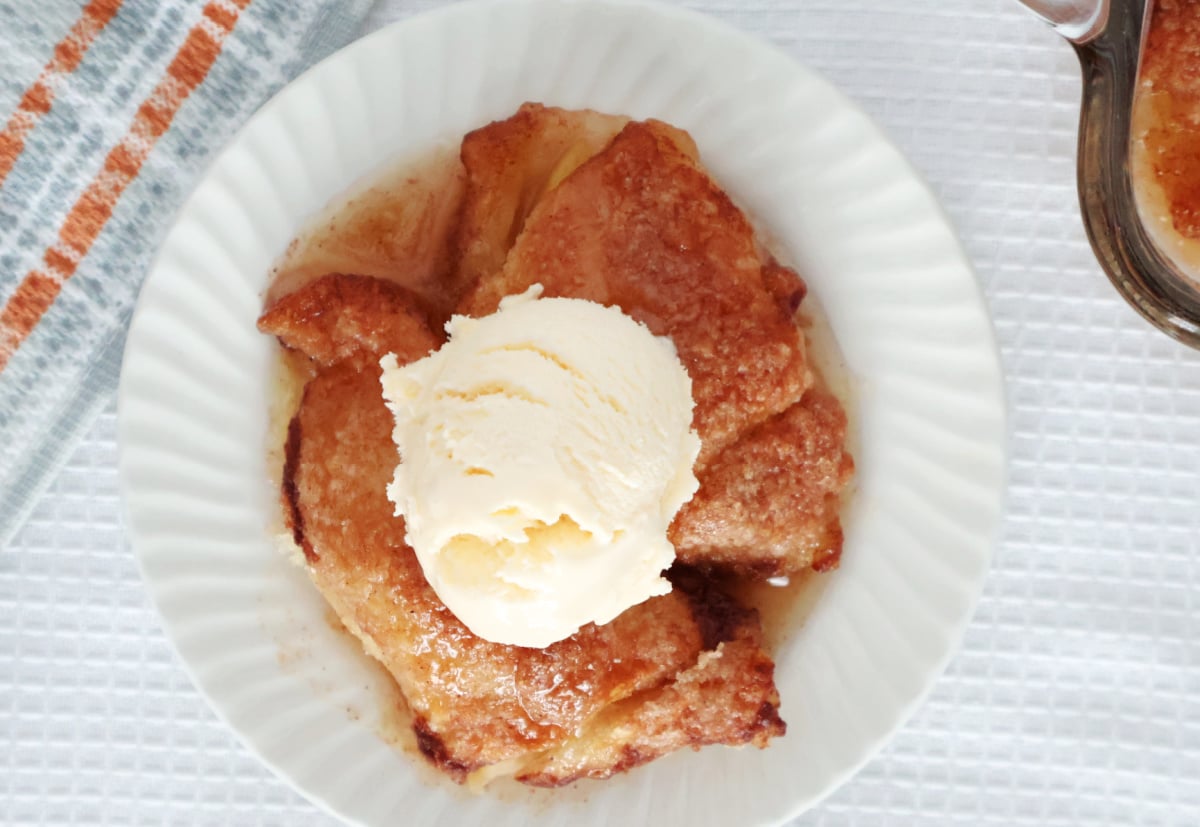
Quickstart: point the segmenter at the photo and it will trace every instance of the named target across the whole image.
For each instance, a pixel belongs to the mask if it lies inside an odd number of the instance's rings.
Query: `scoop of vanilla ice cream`
[[[692,470],[701,443],[692,428],[691,382],[669,339],[658,337],[619,310],[580,299],[540,298],[540,284],[525,293],[503,299],[497,312],[481,319],[454,316],[446,327],[450,340],[437,352],[401,368],[392,354],[381,360],[383,395],[395,418],[394,439],[401,459],[387,494],[406,521],[407,536],[433,589],[448,608],[475,634],[495,642],[540,648],[569,636],[587,622],[606,623],[631,606],[671,590],[662,574],[676,556],[666,531],[677,511],[699,486]]]

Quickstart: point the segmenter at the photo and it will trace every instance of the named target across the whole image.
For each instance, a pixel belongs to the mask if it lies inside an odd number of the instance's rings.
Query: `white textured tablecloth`
[[[993,313],[1006,369],[1013,431],[1010,499],[992,574],[965,644],[925,705],[877,759],[799,825],[1197,825],[1200,816],[1200,356],[1150,329],[1115,295],[1095,263],[1080,226],[1074,184],[1074,148],[1079,90],[1078,65],[1066,44],[1008,0],[695,0],[687,4],[771,40],[834,81],[876,117],[936,189],[976,265]],[[328,824],[332,821],[264,769],[210,713],[165,641],[137,573],[120,521],[115,470],[115,414],[110,406],[0,561],[0,819],[6,824]],[[436,4],[429,0],[383,0],[368,23],[369,29]]]

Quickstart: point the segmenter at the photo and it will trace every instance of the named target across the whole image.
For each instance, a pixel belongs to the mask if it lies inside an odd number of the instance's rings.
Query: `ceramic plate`
[[[211,706],[267,764],[309,798],[353,823],[583,824],[771,824],[792,817],[835,788],[877,751],[926,694],[954,650],[979,594],[1001,508],[1005,441],[1002,383],[991,327],[971,268],[936,202],[908,164],[863,113],[828,83],[767,45],[698,15],[662,6],[517,0],[454,5],[392,26],[355,43],[299,78],[263,107],[219,157],[181,211],[144,286],[130,330],[120,388],[120,469],[130,536],[168,634]],[[323,602],[302,572],[274,549],[269,530],[276,510],[264,452],[272,342],[254,330],[268,271],[304,220],[366,173],[513,112],[525,100],[662,119],[691,131],[708,168],[786,250],[826,310],[855,387],[858,489],[845,517],[845,556],[809,620],[778,652],[778,682],[789,733],[766,750],[714,748],[676,754],[612,780],[564,790],[469,794],[433,775],[389,740],[380,711],[388,681],[328,623]]]

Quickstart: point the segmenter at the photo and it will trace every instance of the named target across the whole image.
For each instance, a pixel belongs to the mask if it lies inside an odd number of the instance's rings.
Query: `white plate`
[[[142,292],[128,339],[120,390],[120,471],[132,541],[167,630],[199,688],[253,751],[308,797],[350,821],[374,825],[409,823],[569,824],[774,823],[795,815],[832,790],[880,748],[926,694],[957,644],[982,585],[1002,501],[1005,433],[1002,382],[990,324],[968,263],[931,194],[872,123],[830,85],[766,45],[700,16],[662,6],[520,1],[457,4],[388,28],[350,46],[299,78],[265,106],[226,148],[179,214]],[[824,306],[858,386],[858,491],[847,518],[844,559],[811,618],[779,654],[777,676],[790,732],[765,751],[716,748],[677,754],[608,782],[555,792],[471,796],[435,779],[378,735],[379,676],[326,621],[324,604],[304,576],[273,549],[267,530],[274,506],[263,455],[271,342],[254,328],[269,267],[307,216],[380,164],[507,115],[527,100],[663,119],[691,131],[711,172],[781,241]]]

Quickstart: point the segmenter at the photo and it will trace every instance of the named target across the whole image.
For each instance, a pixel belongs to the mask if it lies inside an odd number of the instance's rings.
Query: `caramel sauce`
[[[271,272],[263,306],[331,272],[371,276],[400,284],[414,293],[437,315],[448,316],[457,297],[447,292],[448,275],[453,263],[451,242],[465,180],[456,145],[440,145],[416,156],[394,163],[339,196],[302,228]]]
[[[363,652],[362,661],[372,676],[371,686],[376,695],[377,718],[375,722],[377,732],[385,742],[414,757],[421,756],[413,728],[413,715],[401,690],[381,663]],[[345,645],[353,651],[362,650],[361,643],[347,627],[332,608],[326,608],[325,620],[330,629],[344,639]],[[346,708],[347,715],[354,721],[364,718],[364,711],[351,707]],[[430,767],[430,773],[436,772]]]
[[[445,241],[450,234],[463,184],[462,170],[453,148],[439,147],[428,153],[395,163],[347,190],[305,225],[272,270],[263,306],[327,273],[342,272],[370,275],[396,282],[418,294],[434,310],[448,316],[454,300],[440,285],[451,264],[451,251]],[[766,650],[773,655],[801,628],[816,606],[831,576],[810,571],[789,580],[733,583],[730,587],[738,598],[761,612]],[[807,296],[794,320],[803,334],[815,381],[838,397],[848,415],[847,448],[855,455],[857,432],[852,378],[843,360],[825,314],[814,296]],[[371,720],[382,739],[410,754],[418,755],[411,714],[400,691],[383,667],[363,652],[360,644],[330,609],[326,620],[369,665],[378,695],[378,708],[372,716],[361,710],[347,708],[348,718]],[[306,357],[280,349],[273,373],[268,452],[271,480],[277,492],[281,476],[288,425],[313,370]],[[281,511],[277,521],[285,544],[289,539]],[[446,781],[430,767],[427,777],[433,784]],[[770,249],[781,263],[788,264],[775,243]],[[511,782],[512,788],[522,795],[528,789]],[[843,491],[843,503],[849,498],[853,482]]]
[[[1132,121],[1131,172],[1139,212],[1154,242],[1183,269],[1200,279],[1200,0],[1154,0],[1144,38]]]

